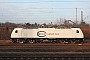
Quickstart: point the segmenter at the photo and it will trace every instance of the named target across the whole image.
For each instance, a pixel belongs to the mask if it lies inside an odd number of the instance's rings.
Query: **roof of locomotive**
[[[48,30],[57,29],[70,29],[75,30],[73,29],[77,30],[81,28],[35,28],[38,29],[50,29]],[[29,29],[27,28],[13,28],[16,30]]]

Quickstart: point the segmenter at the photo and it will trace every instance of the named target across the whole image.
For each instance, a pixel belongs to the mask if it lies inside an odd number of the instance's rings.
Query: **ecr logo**
[[[37,36],[41,37],[45,37],[46,36],[46,32],[44,31],[39,31],[38,33],[37,31]]]

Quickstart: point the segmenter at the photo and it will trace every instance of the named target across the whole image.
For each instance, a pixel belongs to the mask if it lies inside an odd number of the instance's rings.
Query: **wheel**
[[[61,42],[59,43],[64,44],[64,41],[62,40],[59,41]]]
[[[80,40],[76,40],[75,43],[78,44],[80,43]]]
[[[71,44],[75,44],[75,41],[71,40],[70,41]]]
[[[23,44],[25,42],[23,40],[19,40],[18,43]]]
[[[34,43],[36,41],[32,40],[29,40],[29,43]]]
[[[17,40],[16,39],[12,39],[13,44],[14,43],[17,43]]]

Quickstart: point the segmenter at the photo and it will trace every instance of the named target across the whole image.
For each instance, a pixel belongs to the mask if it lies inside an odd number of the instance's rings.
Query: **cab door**
[[[21,38],[22,36],[22,30],[18,30],[18,38]]]
[[[21,35],[22,33],[22,38],[27,38],[27,29],[23,29]]]
[[[73,34],[72,38],[76,38],[77,37],[76,34],[76,30],[72,30],[72,36]]]

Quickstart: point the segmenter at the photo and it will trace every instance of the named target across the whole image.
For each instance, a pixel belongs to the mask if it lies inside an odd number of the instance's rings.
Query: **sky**
[[[77,19],[79,23],[81,20],[81,11],[83,11],[83,18],[85,22],[89,23],[90,21],[90,0],[0,0],[0,22],[6,22],[21,23],[29,23],[27,22],[31,23],[35,23],[36,22],[41,24],[44,23],[54,22],[53,23],[57,22],[57,20],[64,19],[69,20],[76,21],[76,7],[77,9]]]

